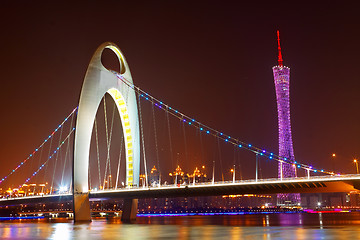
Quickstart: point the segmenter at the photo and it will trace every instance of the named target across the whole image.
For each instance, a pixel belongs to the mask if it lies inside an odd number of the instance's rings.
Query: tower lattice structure
[[[279,156],[283,157],[289,160],[294,163],[295,161],[291,131],[290,112],[290,68],[283,65],[283,61],[281,53],[279,31],[277,31],[278,43],[278,65],[272,68],[273,72],[276,93],[278,116],[279,149]],[[295,165],[283,162],[279,162],[278,169],[278,177],[282,179],[283,178],[287,178],[296,177],[296,169]],[[300,201],[300,194],[296,193],[297,194],[278,194],[277,199],[278,205],[299,205]]]

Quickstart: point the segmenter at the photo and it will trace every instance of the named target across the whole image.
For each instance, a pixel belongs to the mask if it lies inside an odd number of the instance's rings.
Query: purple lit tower
[[[293,147],[291,130],[290,117],[290,104],[289,99],[290,91],[289,87],[290,81],[290,68],[283,65],[283,61],[281,53],[279,31],[277,31],[278,49],[278,65],[273,67],[273,72],[276,92],[277,104],[278,115],[279,137],[279,156],[283,157],[291,162],[295,162],[294,152]],[[277,194],[277,205],[299,205],[300,201],[300,194]],[[283,162],[279,162],[278,171],[278,176],[280,179],[285,178],[296,177],[296,171],[295,167],[291,164]]]

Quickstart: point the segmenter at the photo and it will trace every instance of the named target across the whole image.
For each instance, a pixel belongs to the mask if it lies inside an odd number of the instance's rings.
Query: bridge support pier
[[[129,223],[135,221],[136,219],[137,212],[138,208],[138,199],[124,199],[124,203],[122,213],[121,219],[123,223],[124,222]]]
[[[90,206],[89,197],[89,193],[74,193],[73,198],[73,206],[74,218],[74,222],[90,222],[91,220]]]

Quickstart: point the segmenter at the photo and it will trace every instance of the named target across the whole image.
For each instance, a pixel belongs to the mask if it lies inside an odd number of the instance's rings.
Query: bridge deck
[[[352,177],[342,177],[338,176],[329,178],[309,178],[286,179],[282,180],[276,179],[259,180],[257,181],[253,180],[232,182],[218,182],[213,184],[209,183],[179,186],[166,186],[147,188],[128,189],[100,191],[90,193],[90,198],[94,199],[127,198],[150,198],[173,197],[207,196],[245,194],[265,194],[288,193],[340,192],[348,192],[360,189],[360,176],[356,175],[352,175]]]
[[[179,186],[169,185],[159,187],[122,189],[90,192],[90,201],[121,198],[136,198],[134,199],[149,198],[176,197],[205,196],[227,195],[240,194],[264,194],[287,193],[309,193],[332,192],[348,192],[360,189],[360,175],[348,175],[304,178],[286,179],[281,180],[277,179],[245,180],[246,181],[227,182],[205,183],[193,185],[183,185]],[[39,203],[72,201],[72,194],[33,196],[23,197],[4,199],[0,199],[0,206],[16,205],[23,204]]]

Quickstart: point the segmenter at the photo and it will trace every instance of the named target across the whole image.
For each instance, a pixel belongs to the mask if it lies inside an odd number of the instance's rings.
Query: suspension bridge
[[[360,176],[356,174],[341,174],[332,170],[316,167],[306,162],[291,160],[267,150],[236,138],[196,120],[148,93],[134,84],[126,59],[115,44],[107,42],[101,45],[94,53],[85,76],[78,106],[74,108],[71,112],[38,147],[4,176],[0,180],[1,187],[12,187],[11,191],[0,199],[0,206],[23,204],[73,201],[74,221],[91,221],[90,200],[124,198],[122,220],[127,221],[135,218],[137,211],[137,199],[146,198],[204,196],[240,194],[277,193],[284,194],[322,192],[349,192],[360,188]],[[110,49],[118,58],[120,67],[118,71],[106,69],[100,60],[104,49]],[[286,165],[294,169],[295,177],[289,178],[278,172],[279,166]],[[180,167],[181,166],[189,173],[185,173]]]

